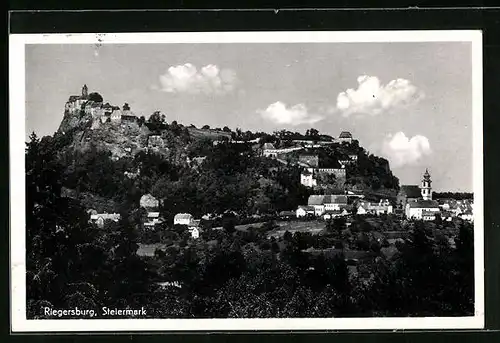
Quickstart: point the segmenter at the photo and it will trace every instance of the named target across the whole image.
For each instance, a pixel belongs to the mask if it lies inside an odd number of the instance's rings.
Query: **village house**
[[[163,221],[160,216],[159,207],[161,202],[150,194],[146,194],[141,197],[140,202],[140,207],[141,207],[147,210],[146,218],[143,224],[145,228],[154,228],[158,224],[162,223]]]
[[[361,215],[370,214],[380,215],[383,214],[392,214],[393,212],[393,207],[389,202],[388,200],[380,200],[380,202],[378,203],[374,203],[366,201],[360,201],[357,206],[357,214]]]
[[[411,202],[406,194],[406,198],[403,197],[401,202],[405,204],[405,214],[406,218],[413,219],[430,221],[435,220],[436,216],[440,214],[439,202],[432,200],[431,176],[426,168],[421,184],[420,191],[420,196],[417,200],[413,200],[416,194],[412,194]],[[416,192],[414,186],[410,188],[412,192]]]
[[[346,179],[346,168],[305,168],[301,173],[301,184],[307,187],[312,188],[316,187],[320,185],[319,179],[328,175],[334,176],[337,182],[337,186],[341,187]]]
[[[147,228],[153,228],[158,224],[162,223],[162,221],[160,217],[160,213],[155,211],[148,211],[147,216],[147,221],[144,222],[144,226]]]
[[[190,226],[194,224],[194,218],[191,214],[185,213],[179,213],[175,215],[174,218],[173,224],[176,225],[185,225]]]
[[[439,206],[437,202],[433,200],[425,200],[421,199],[414,202],[409,202],[406,206],[405,213],[406,217],[410,219],[423,220],[434,220],[440,212]]]
[[[315,209],[313,206],[303,205],[299,205],[296,211],[296,217],[298,218],[302,218],[308,216],[314,216],[315,214]]]
[[[353,137],[351,133],[347,131],[342,131],[339,136],[339,141],[342,142],[346,142],[351,143],[353,139]]]
[[[308,199],[308,206],[312,206],[314,209],[314,215],[316,216],[320,216],[325,212],[324,195],[310,195]]]
[[[200,235],[200,229],[196,227],[192,227],[194,228],[190,228],[189,231],[191,235],[192,238],[194,239],[198,239]]]
[[[117,222],[119,221],[121,217],[120,214],[116,213],[97,213],[97,211],[91,209],[90,214],[90,222],[96,224],[99,228],[103,228],[104,227],[106,222],[108,221]]]
[[[414,202],[421,198],[421,191],[418,185],[402,185],[398,193],[396,202],[403,208],[406,208],[406,204],[410,202]]]
[[[301,172],[301,184],[306,187],[312,188],[316,186],[317,186],[317,181],[313,174],[313,172],[308,169],[305,169],[305,170]]]
[[[316,216],[322,216],[328,211],[330,215],[335,214],[340,214],[347,206],[347,196],[343,195],[311,195],[308,199],[307,207],[299,206],[297,210],[297,215],[299,218],[299,213],[300,211],[300,216],[304,216],[310,213],[314,214]],[[335,211],[341,211],[338,213]]]
[[[341,209],[343,210],[326,210],[323,215],[324,220],[335,219],[333,218],[341,217],[349,215],[349,213],[346,208]]]

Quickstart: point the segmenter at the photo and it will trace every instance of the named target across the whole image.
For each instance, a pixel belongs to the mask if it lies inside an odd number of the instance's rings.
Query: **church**
[[[406,199],[404,202],[405,215],[408,219],[412,219],[430,221],[435,220],[437,215],[440,211],[437,201],[432,200],[432,194],[431,177],[427,169],[426,170],[421,181],[420,192],[420,197],[416,199],[412,198],[410,199]],[[419,186],[412,186],[411,189],[413,189]],[[412,197],[416,196],[412,194]]]

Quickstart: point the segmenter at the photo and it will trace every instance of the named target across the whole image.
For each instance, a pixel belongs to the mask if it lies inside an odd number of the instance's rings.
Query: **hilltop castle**
[[[82,88],[81,95],[71,95],[65,106],[65,110],[69,113],[75,115],[84,113],[91,116],[92,120],[91,129],[97,129],[103,124],[109,122],[115,124],[119,124],[123,122],[133,123],[137,123],[137,117],[130,109],[130,107],[126,102],[120,110],[120,107],[111,105],[108,103],[103,104],[102,97],[96,93],[89,94],[87,85],[85,84]]]

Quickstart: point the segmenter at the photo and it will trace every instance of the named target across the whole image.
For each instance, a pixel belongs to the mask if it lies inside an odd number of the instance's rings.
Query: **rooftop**
[[[405,196],[409,198],[417,198],[421,197],[421,191],[418,185],[403,185],[400,187],[399,194],[400,195]]]
[[[313,205],[332,204],[330,203],[339,204],[347,204],[347,196],[343,195],[310,195],[308,199],[308,205]]]
[[[176,214],[174,218],[175,220],[184,219],[191,219],[194,217],[190,214],[186,213],[179,213],[177,214]]]
[[[271,143],[265,143],[263,147],[263,149],[267,149],[265,150],[271,149],[275,149],[275,146]]]
[[[411,208],[439,208],[438,202],[433,200],[417,200],[419,201],[407,203],[410,207]]]
[[[339,136],[339,138],[352,138],[352,134],[350,132],[346,131],[342,131]]]

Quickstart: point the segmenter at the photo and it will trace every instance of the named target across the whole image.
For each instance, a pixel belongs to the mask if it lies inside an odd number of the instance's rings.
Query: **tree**
[[[128,103],[125,103],[123,106],[123,110],[126,111],[127,111],[131,109]]]
[[[207,130],[211,129],[210,128],[210,126],[209,125],[206,125],[202,126],[202,129]]]
[[[306,136],[313,137],[319,137],[319,131],[313,128],[306,130]]]
[[[222,225],[224,230],[229,234],[233,234],[235,231],[235,219],[233,218],[223,218],[223,222]]]
[[[93,92],[88,95],[88,100],[90,101],[99,102],[103,102],[103,98],[100,94],[96,92]]]

